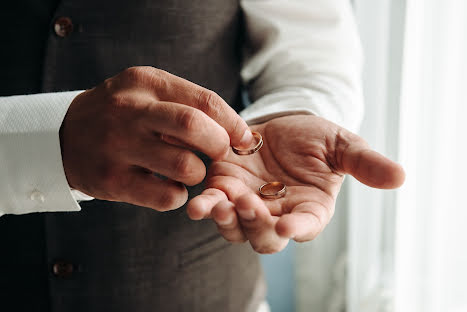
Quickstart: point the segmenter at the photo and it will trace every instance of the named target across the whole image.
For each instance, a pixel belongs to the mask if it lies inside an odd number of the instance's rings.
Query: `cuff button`
[[[29,198],[31,199],[29,200],[35,201],[40,203],[44,203],[45,201],[45,197],[42,192],[41,192],[37,190],[33,190],[30,194]]]

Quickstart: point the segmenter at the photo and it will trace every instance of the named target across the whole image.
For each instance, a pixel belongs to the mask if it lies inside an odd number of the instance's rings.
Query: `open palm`
[[[372,187],[383,188],[396,188],[404,182],[404,172],[399,165],[370,149],[360,137],[324,119],[310,115],[297,115],[278,118],[251,128],[263,135],[264,145],[258,153],[247,156],[240,156],[232,153],[223,161],[214,162],[209,169],[206,190],[188,204],[188,213],[192,219],[212,217],[217,224],[220,232],[227,240],[234,242],[249,240],[253,248],[260,253],[272,253],[283,249],[291,238],[297,241],[313,240],[329,222],[334,212],[335,202],[345,174],[351,174],[360,181]],[[263,183],[277,181],[287,184],[287,193],[285,197],[273,200],[263,200],[258,195],[258,189]]]

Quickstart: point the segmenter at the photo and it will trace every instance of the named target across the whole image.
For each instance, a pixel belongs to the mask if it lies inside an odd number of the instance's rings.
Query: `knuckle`
[[[335,136],[327,140],[326,145],[329,155],[330,153],[329,161],[332,167],[336,169],[356,169],[354,168],[344,168],[344,164],[343,159],[353,147],[357,145],[362,146],[368,147],[368,143],[364,139],[353,133],[342,128],[340,128],[335,131]],[[358,159],[356,167],[358,168],[359,163],[361,159]]]
[[[221,115],[222,103],[221,99],[218,94],[213,91],[205,89],[203,89],[199,92],[198,101],[198,108],[205,112],[208,115],[212,117],[220,116]]]
[[[345,132],[339,129],[336,132],[335,136],[326,142],[328,153],[332,155],[329,158],[329,162],[334,170],[335,169],[342,167],[342,159],[343,157],[351,146],[351,145]],[[327,142],[334,142],[330,143]]]
[[[105,79],[102,83],[102,87],[105,92],[110,93],[111,93],[114,88],[115,84],[115,77]]]
[[[187,110],[183,110],[183,112],[179,114],[177,122],[181,128],[188,132],[189,133],[193,132],[199,129],[200,123],[199,118],[200,120],[200,114],[195,110],[189,109],[185,109]]]
[[[110,96],[109,103],[112,108],[117,107],[122,107],[125,101],[124,96],[120,93],[114,93]]]
[[[134,82],[138,82],[141,78],[141,75],[143,75],[143,70],[139,67],[130,67],[126,69],[121,73],[121,76],[124,81]]]
[[[137,80],[141,79],[141,77],[145,76],[150,70],[151,67],[141,66],[133,66],[135,67],[130,67],[124,70],[123,73],[127,78]]]
[[[164,90],[168,89],[168,84],[166,75],[169,74],[166,72],[152,67],[150,71],[149,69],[144,77],[144,82],[151,88],[156,88],[156,90]]]
[[[168,72],[164,70],[152,67],[151,68],[153,75],[156,75],[162,78],[167,78],[172,75]]]
[[[107,117],[110,116],[114,116],[117,110],[125,106],[126,104],[126,99],[123,93],[117,92],[112,92],[108,97],[107,101],[104,104],[104,108],[103,106],[105,116]]]
[[[131,82],[135,83],[138,85],[142,85],[142,84],[151,86],[155,86],[159,89],[166,85],[166,77],[168,73],[162,70],[149,66],[138,66],[134,67],[131,67],[125,70],[124,73],[125,78]]]

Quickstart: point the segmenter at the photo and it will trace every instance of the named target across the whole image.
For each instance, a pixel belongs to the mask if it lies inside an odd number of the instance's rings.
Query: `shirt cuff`
[[[346,100],[341,96],[336,96],[304,88],[298,87],[296,88],[289,88],[268,94],[261,97],[239,113],[247,123],[251,125],[265,122],[271,119],[287,115],[302,114],[312,114],[324,118],[345,128],[351,131],[356,131],[360,122],[361,102],[357,103],[354,110],[346,115],[352,115],[351,119],[342,112],[341,104]]]
[[[0,178],[2,182],[0,188],[0,215],[7,214],[22,214],[36,212],[69,211],[79,211],[80,207],[74,197],[67,182],[62,162],[59,135],[59,129],[71,102],[81,91],[73,91],[71,92],[49,93],[42,94],[0,97]]]
[[[75,189],[70,188],[71,192],[71,193],[73,197],[77,202],[84,201],[94,200],[95,198],[84,193]]]
[[[330,105],[322,95],[298,88],[295,90],[289,90],[268,94],[259,99],[242,111],[240,112],[240,116],[250,125],[263,123],[272,119],[284,116],[302,114],[309,114],[323,117],[329,120],[334,121],[339,118],[340,114],[335,110],[334,106]]]

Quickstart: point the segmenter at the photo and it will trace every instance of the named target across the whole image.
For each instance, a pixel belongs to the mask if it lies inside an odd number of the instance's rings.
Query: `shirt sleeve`
[[[362,51],[350,0],[242,0],[241,4],[245,15],[246,41],[244,53],[244,62],[241,74],[250,98],[253,103],[239,114],[250,123],[258,123],[283,115],[308,113],[323,117],[351,130],[357,130],[363,114],[363,105],[361,87]]]
[[[0,216],[4,214],[22,214],[34,212],[55,211],[79,211],[80,207],[75,199],[91,199],[76,191],[71,191],[68,185],[62,163],[59,136],[59,130],[64,117],[72,101],[81,91],[0,97]]]

